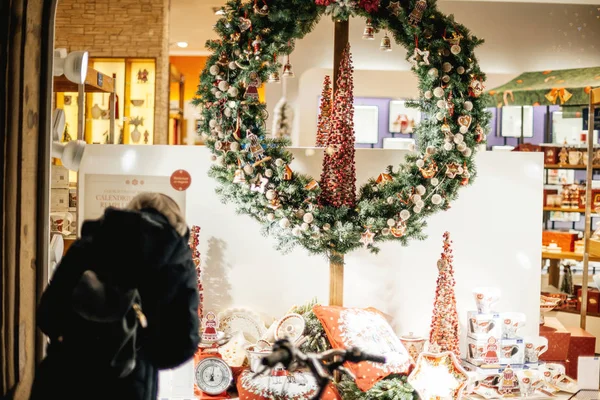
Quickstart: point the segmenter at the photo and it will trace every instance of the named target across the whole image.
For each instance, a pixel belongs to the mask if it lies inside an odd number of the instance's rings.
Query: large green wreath
[[[437,10],[434,0],[413,0],[255,0],[249,3],[232,0],[224,7],[224,15],[214,26],[221,39],[208,41],[207,47],[213,51],[201,76],[196,104],[203,106],[200,131],[213,153],[214,164],[209,173],[221,183],[217,190],[224,201],[235,203],[238,212],[250,215],[263,224],[265,233],[275,237],[281,250],[288,250],[298,243],[314,254],[345,254],[367,243],[370,251],[378,252],[377,242],[396,240],[405,245],[409,239],[424,239],[425,218],[438,211],[448,209],[461,187],[470,183],[475,176],[474,155],[477,145],[484,140],[489,118],[482,95],[484,76],[479,67],[472,50],[483,41],[471,35],[467,28]],[[256,88],[281,68],[277,57],[292,52],[295,40],[306,36],[324,13],[331,14],[336,21],[356,15],[365,17],[377,31],[385,30],[409,51],[407,59],[413,63],[413,70],[419,78],[420,101],[414,104],[430,117],[416,128],[417,150],[407,156],[404,163],[396,167],[391,166],[360,188],[355,208],[318,206],[319,189],[312,177],[291,171],[292,154],[286,150],[287,140],[267,138],[265,121],[268,117],[265,104],[259,102]],[[374,244],[364,238],[366,234],[373,235]]]

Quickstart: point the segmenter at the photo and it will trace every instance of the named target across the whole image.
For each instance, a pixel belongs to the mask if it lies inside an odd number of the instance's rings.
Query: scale
[[[214,399],[212,400],[231,399],[226,390],[231,386],[233,380],[233,373],[231,369],[223,359],[218,351],[219,346],[226,344],[230,337],[226,337],[217,341],[211,342],[201,342],[194,358],[195,363],[194,372],[194,380],[196,387],[195,393],[196,397],[202,400]]]

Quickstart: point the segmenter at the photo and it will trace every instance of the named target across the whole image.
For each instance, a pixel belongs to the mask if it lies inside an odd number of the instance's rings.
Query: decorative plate
[[[293,343],[302,337],[305,327],[305,323],[304,319],[301,315],[294,313],[290,313],[285,316],[279,320],[276,326],[275,331],[275,340],[288,339]]]
[[[408,378],[408,381],[417,392],[422,400],[460,399],[468,383],[469,376],[460,364],[454,353],[450,352],[444,352],[439,354],[427,353],[421,353],[417,360],[416,367]]]
[[[243,332],[244,335],[247,341],[254,344],[262,337],[266,330],[265,326],[260,317],[251,310],[238,308],[234,308],[223,311],[219,315],[220,329],[226,333],[232,335],[237,332]]]
[[[240,394],[240,398],[256,398],[275,399],[282,398],[298,400],[309,400],[313,398],[318,389],[316,381],[310,372],[296,371],[274,376],[269,374],[257,375],[248,370],[243,372],[238,380],[238,390]]]

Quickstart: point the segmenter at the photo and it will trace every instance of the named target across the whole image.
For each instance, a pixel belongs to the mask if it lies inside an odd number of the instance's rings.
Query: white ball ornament
[[[214,161],[212,162],[216,161],[217,157],[217,156],[213,154],[213,155],[210,156],[211,161]]]
[[[442,68],[444,72],[449,72],[451,71],[453,67],[452,66],[449,62],[445,62],[442,67]]]
[[[468,147],[463,151],[463,155],[467,157],[470,157],[472,155],[472,151],[470,147],[469,149]]]
[[[410,212],[407,210],[402,210],[400,213],[400,218],[405,221],[406,220],[410,217]]]
[[[308,231],[310,227],[311,226],[307,223],[303,223],[301,226],[301,230],[304,231]]]
[[[224,157],[222,156],[218,156],[215,161],[218,165],[224,165],[225,163],[224,161]]]
[[[248,164],[243,167],[244,174],[250,175],[254,172],[254,168],[249,164]]]
[[[396,225],[396,221],[393,219],[388,219],[387,221],[387,225],[391,227],[395,226]]]
[[[436,115],[436,119],[439,121],[443,121],[444,119],[444,114],[442,112],[438,112]]]
[[[228,65],[229,69],[234,70],[237,68],[237,64],[236,66],[235,62],[231,61]]]
[[[236,108],[237,104],[235,101],[229,101],[228,103],[228,107],[233,108],[231,109]]]
[[[416,205],[419,208],[423,208],[425,204],[423,200],[421,200],[417,202]]]
[[[232,115],[232,110],[229,108],[225,108],[224,113],[225,116],[227,117],[231,117]]]
[[[434,146],[428,146],[426,149],[426,153],[430,155],[434,154],[436,150]]]
[[[463,126],[460,127],[459,130],[460,133],[465,134],[468,132],[468,127],[463,125]]]
[[[408,150],[412,152],[414,152],[416,148],[415,144],[414,143],[410,143],[408,147]]]
[[[266,192],[266,195],[265,195],[268,200],[272,200],[275,199],[276,195],[275,191],[272,189],[271,189]]]
[[[215,96],[218,100],[219,99],[222,97],[223,93],[220,91],[216,91]]]
[[[415,204],[419,202],[420,200],[421,202],[421,195],[417,194],[415,194],[412,196],[412,200]]]
[[[471,111],[473,108],[473,103],[470,101],[465,101],[464,104],[464,109],[467,111]]]
[[[428,71],[428,75],[434,78],[437,78],[439,76],[439,72],[436,68],[432,68]]]
[[[292,234],[297,237],[302,235],[302,231],[300,227],[299,226],[295,226],[292,230]]]
[[[314,220],[314,218],[312,214],[310,213],[306,213],[303,217],[303,221],[308,224],[312,223]]]
[[[212,65],[209,69],[209,73],[214,76],[218,75],[220,71],[219,67],[216,65]]]
[[[392,197],[388,197],[387,199],[387,203],[391,205],[392,204],[394,203],[394,198]]]
[[[446,83],[448,83],[450,81],[450,77],[449,75],[445,75],[442,77],[442,81]]]
[[[423,168],[424,164],[424,160],[420,159],[416,161],[416,166],[419,168]]]
[[[270,169],[266,169],[264,173],[267,178],[271,178],[273,175],[273,171]]]
[[[454,145],[450,142],[445,142],[443,148],[447,151],[451,151],[454,147]]]
[[[461,75],[465,73],[465,68],[463,66],[459,66],[457,69],[457,73]]]
[[[436,97],[441,98],[444,94],[444,89],[440,87],[436,87],[433,92],[433,93]]]
[[[241,50],[238,48],[237,47],[234,51],[234,55],[239,56],[241,55]]]
[[[457,145],[457,150],[461,151],[462,152],[467,148],[466,144],[464,142]]]
[[[236,97],[239,95],[239,91],[236,86],[234,88],[233,86],[228,89],[228,95],[231,97]]]
[[[463,142],[464,140],[464,136],[460,133],[459,133],[454,136],[454,142],[457,144],[459,144]]]
[[[284,161],[281,159],[279,158],[275,160],[275,162],[276,166],[281,167],[284,165]]]
[[[325,231],[329,231],[331,229],[331,225],[329,223],[325,223],[327,224],[324,224],[322,229]]]
[[[430,181],[433,186],[437,186],[439,183],[439,182],[438,178],[432,178]]]
[[[442,203],[442,197],[438,194],[436,194],[432,196],[431,200],[434,205],[438,205]]]
[[[215,119],[211,119],[209,122],[209,127],[211,128],[215,128],[217,124],[217,121]]]
[[[417,206],[416,205],[413,209],[413,211],[415,214],[419,214],[422,210],[422,208]]]
[[[214,94],[218,92],[218,88],[214,87],[212,87],[210,91],[213,95]]]
[[[228,82],[226,81],[220,81],[218,85],[219,90],[223,91],[227,91],[228,90],[230,86]]]
[[[441,109],[445,108],[446,104],[446,102],[445,101],[440,99],[440,100],[437,101],[437,107]]]
[[[391,230],[387,228],[383,228],[381,232],[382,234],[382,235],[386,236],[389,235],[390,231]]]
[[[236,152],[234,151],[238,151],[240,148],[240,147],[239,143],[235,142],[232,142],[230,146],[230,150]]]
[[[267,216],[267,220],[271,222],[275,220],[275,215],[271,213],[270,212]]]
[[[431,99],[433,96],[433,95],[432,91],[429,91],[429,90],[424,93],[424,97],[427,99]]]
[[[426,189],[425,186],[421,185],[418,185],[416,188],[417,193],[421,196],[425,194],[426,193]]]
[[[295,214],[297,218],[303,218],[304,214],[305,216],[305,211],[301,209],[300,209],[298,210],[297,210]]]
[[[290,221],[286,218],[284,218],[279,221],[279,226],[284,229],[288,228],[290,225]]]

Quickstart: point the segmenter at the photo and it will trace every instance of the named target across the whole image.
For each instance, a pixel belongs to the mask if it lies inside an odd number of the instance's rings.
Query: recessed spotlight
[[[181,41],[176,43],[178,47],[183,48],[187,48],[188,46],[188,42]]]

